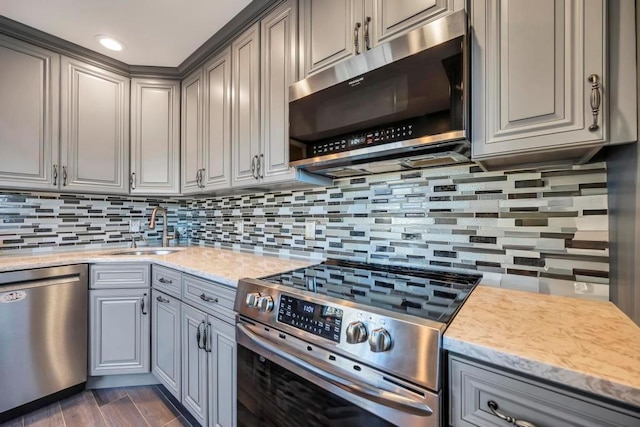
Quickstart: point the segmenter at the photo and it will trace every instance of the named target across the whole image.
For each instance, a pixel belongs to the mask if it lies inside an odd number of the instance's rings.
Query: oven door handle
[[[250,331],[247,327],[242,324],[236,324],[238,331],[243,334],[256,345],[297,366],[306,370],[340,388],[366,399],[392,408],[422,416],[429,416],[433,415],[433,410],[427,405],[418,401],[384,390],[377,389],[353,379],[347,379],[342,376],[336,374],[328,371],[330,365],[320,368],[302,358],[296,357],[279,348],[269,340],[262,338]]]

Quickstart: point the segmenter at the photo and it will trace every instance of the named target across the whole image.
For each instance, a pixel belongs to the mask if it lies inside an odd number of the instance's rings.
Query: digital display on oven
[[[340,341],[343,310],[332,307],[310,302],[283,294],[280,298],[278,313],[278,321],[284,323],[313,334],[336,342]]]

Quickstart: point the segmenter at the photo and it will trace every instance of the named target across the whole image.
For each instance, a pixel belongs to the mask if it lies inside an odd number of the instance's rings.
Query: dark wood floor
[[[45,427],[104,427],[108,426],[121,427],[132,426],[168,427],[193,426],[170,401],[159,387],[155,386],[134,387],[105,389],[85,391],[6,423],[1,423],[0,427],[25,427],[30,426]]]

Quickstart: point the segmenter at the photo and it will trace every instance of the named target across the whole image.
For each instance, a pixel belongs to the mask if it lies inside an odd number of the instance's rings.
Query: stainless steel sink
[[[182,250],[185,248],[173,248],[157,247],[152,248],[140,248],[124,250],[112,253],[112,255],[139,255],[137,256],[146,255],[165,255],[177,252]]]

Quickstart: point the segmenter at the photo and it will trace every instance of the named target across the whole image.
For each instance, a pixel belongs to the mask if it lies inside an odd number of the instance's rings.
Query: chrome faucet
[[[163,208],[158,206],[153,209],[150,221],[149,228],[151,229],[155,229],[155,225],[156,217],[158,211],[162,213],[164,217],[164,221],[162,235],[162,246],[167,248],[168,244],[168,233],[167,235],[168,222],[167,211]]]

